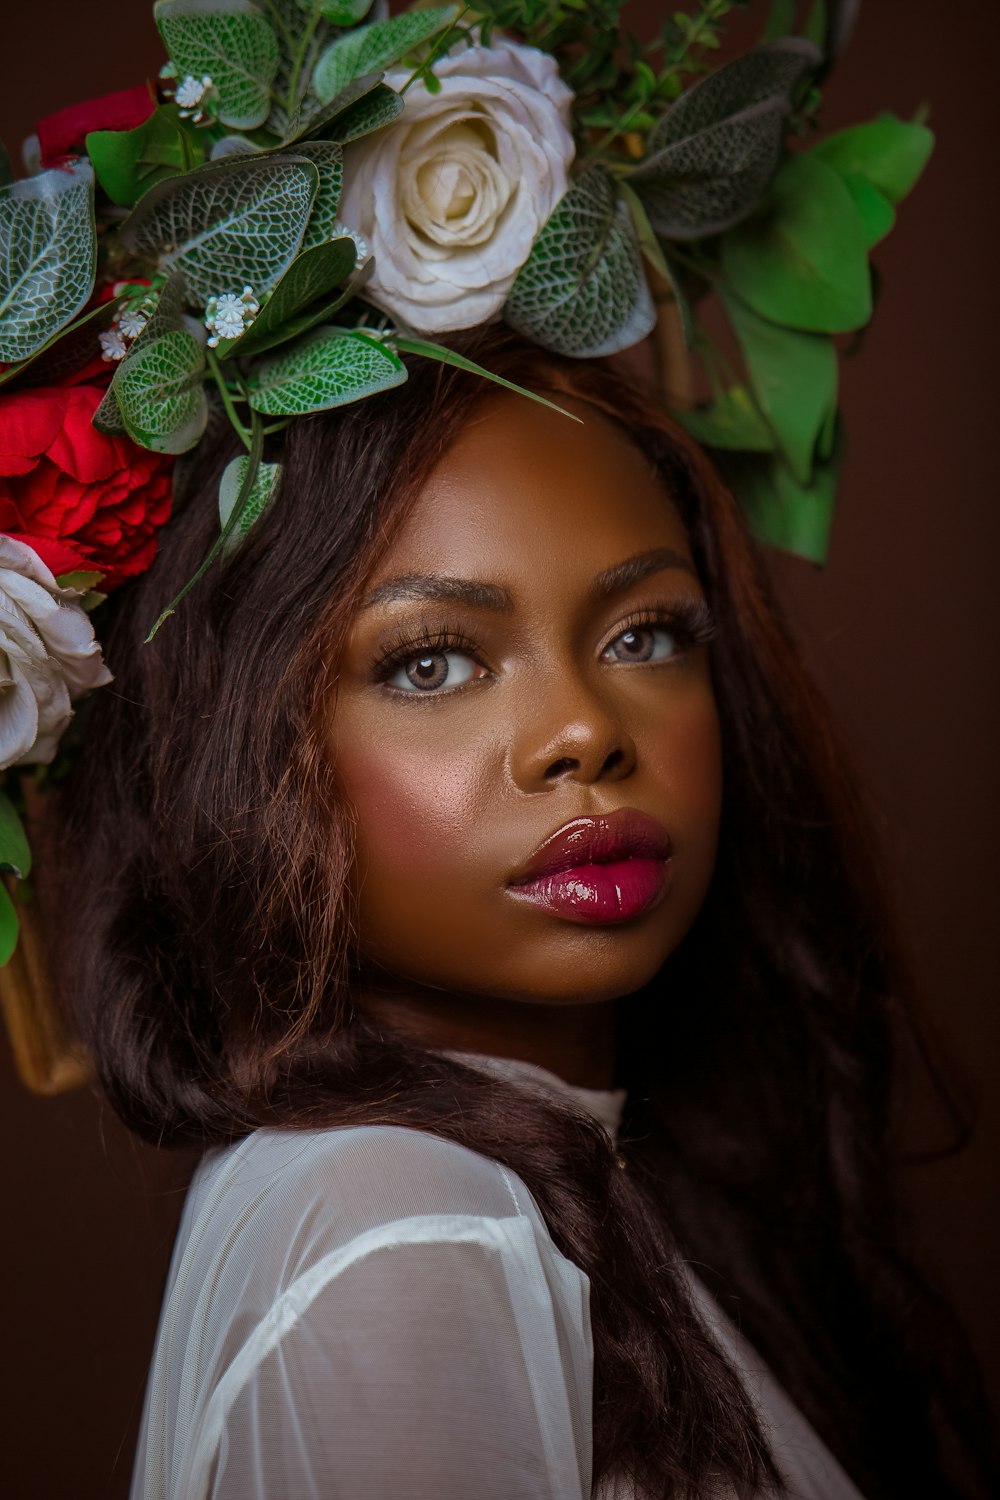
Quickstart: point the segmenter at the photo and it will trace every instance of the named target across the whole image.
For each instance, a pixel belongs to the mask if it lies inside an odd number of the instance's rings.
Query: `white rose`
[[[80,590],[59,588],[53,575],[30,546],[0,534],[0,769],[20,763],[48,763],[53,759],[60,736],[72,716],[71,699],[113,679],[103,661],[89,617],[77,601],[82,597]]]
[[[340,210],[343,222],[363,234],[376,260],[366,292],[376,304],[420,333],[467,328],[495,319],[538,234],[567,187],[574,146],[570,127],[572,92],[560,79],[554,58],[526,45],[497,40],[492,47],[465,47],[435,65],[441,92],[432,95],[418,82],[405,92],[405,111],[398,122],[346,148],[345,189]],[[385,81],[400,89],[409,74],[390,71]]]

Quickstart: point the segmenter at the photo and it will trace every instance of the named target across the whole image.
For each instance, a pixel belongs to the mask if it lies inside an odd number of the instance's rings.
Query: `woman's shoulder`
[[[258,1130],[234,1145],[210,1152],[199,1166],[191,1186],[177,1247],[177,1259],[201,1261],[200,1275],[222,1275],[225,1263],[242,1261],[241,1247],[250,1247],[258,1273],[266,1264],[275,1293],[316,1264],[360,1239],[374,1243],[389,1230],[398,1239],[403,1225],[435,1219],[437,1232],[447,1234],[449,1224],[465,1234],[479,1221],[526,1218],[547,1238],[547,1231],[532,1197],[519,1177],[501,1164],[454,1141],[401,1125],[363,1125],[304,1131]]]

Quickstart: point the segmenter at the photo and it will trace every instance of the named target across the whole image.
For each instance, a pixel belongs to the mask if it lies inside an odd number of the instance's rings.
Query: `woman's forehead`
[[[586,580],[629,558],[655,550],[669,550],[691,564],[691,556],[683,521],[649,459],[612,424],[590,408],[573,403],[582,423],[514,395],[490,402],[465,426],[425,483],[370,583],[374,586],[392,577],[430,573],[509,582],[558,574]]]

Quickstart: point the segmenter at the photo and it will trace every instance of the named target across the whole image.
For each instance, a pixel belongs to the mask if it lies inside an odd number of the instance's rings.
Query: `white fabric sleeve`
[[[590,1500],[592,1351],[573,1351],[580,1334],[566,1327],[565,1283],[528,1219],[433,1215],[411,1218],[360,1235],[313,1266],[292,1285],[253,1333],[213,1394],[197,1442],[206,1472],[191,1473],[182,1493],[222,1500],[485,1500]],[[581,1275],[580,1294],[586,1300],[590,1286]]]

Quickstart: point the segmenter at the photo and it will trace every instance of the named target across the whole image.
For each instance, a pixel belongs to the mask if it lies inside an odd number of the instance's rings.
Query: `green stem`
[[[251,449],[251,435],[236,411],[232,394],[221,368],[218,359],[213,350],[206,348],[205,353],[208,366],[219,392],[229,419],[246,447]]]
[[[400,95],[404,95],[421,74],[426,67],[431,67],[443,55],[442,44],[449,39],[460,23],[472,7],[466,3],[452,21],[432,42],[432,49],[429,59],[421,68],[415,69],[407,79],[399,91]]]
[[[295,38],[286,26],[272,0],[264,0],[264,4],[275,27],[281,34],[284,41],[290,50],[295,46]]]
[[[286,98],[286,110],[290,120],[295,116],[298,108],[298,90],[302,67],[319,20],[319,13],[315,11],[304,29],[294,56],[288,94]]]

